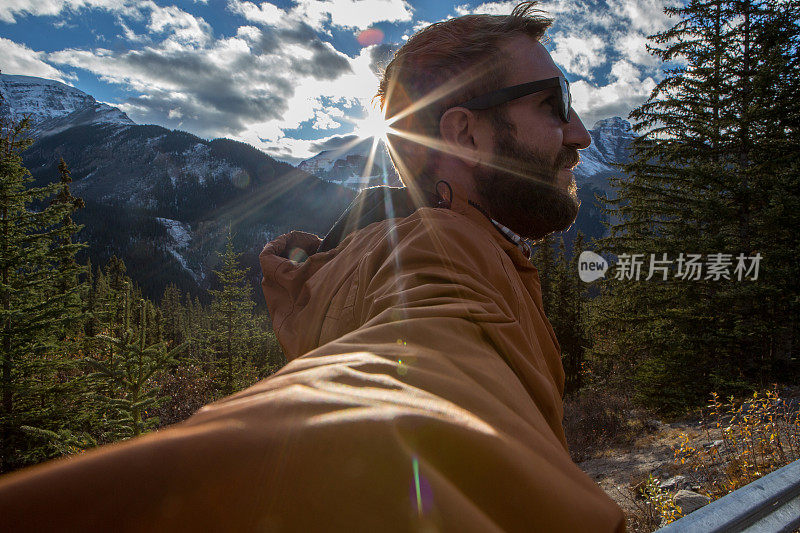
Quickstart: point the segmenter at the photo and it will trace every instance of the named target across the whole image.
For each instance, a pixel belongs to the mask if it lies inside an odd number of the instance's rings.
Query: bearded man
[[[408,40],[387,67],[378,95],[391,122],[392,157],[407,187],[370,189],[360,196],[324,239],[295,231],[268,244],[260,256],[264,291],[277,335],[290,362],[274,376],[206,408],[177,427],[8,477],[0,486],[0,525],[9,530],[419,531],[623,531],[622,511],[569,459],[561,422],[564,377],[557,340],[544,314],[537,272],[530,262],[526,238],[538,238],[571,225],[579,209],[571,169],[577,162],[577,150],[589,146],[589,135],[570,107],[568,84],[539,41],[550,21],[537,16],[528,2],[508,16],[466,16],[433,25]]]

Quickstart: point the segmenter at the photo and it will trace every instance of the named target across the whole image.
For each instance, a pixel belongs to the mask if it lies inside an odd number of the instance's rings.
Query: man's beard
[[[525,238],[538,240],[551,233],[567,229],[576,219],[580,204],[574,182],[570,184],[566,192],[557,185],[558,170],[574,166],[578,160],[577,150],[563,147],[553,162],[538,153],[521,146],[512,133],[513,126],[499,118],[495,123],[496,139],[493,166],[482,166],[477,176],[477,191],[488,203],[486,207],[493,218]]]

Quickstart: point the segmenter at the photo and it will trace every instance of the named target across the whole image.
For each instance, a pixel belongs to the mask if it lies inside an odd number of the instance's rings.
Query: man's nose
[[[570,121],[564,124],[564,131],[563,144],[578,149],[583,149],[588,147],[591,143],[591,136],[577,114],[571,108],[570,113]]]

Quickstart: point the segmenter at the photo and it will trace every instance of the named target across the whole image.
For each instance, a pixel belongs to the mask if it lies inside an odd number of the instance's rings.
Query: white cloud
[[[212,36],[211,26],[204,20],[188,13],[175,6],[161,7],[153,4],[150,16],[150,21],[147,28],[152,32],[160,34],[169,34],[176,42],[202,44],[208,42]]]
[[[330,17],[331,25],[344,28],[366,29],[376,23],[384,21],[392,22],[411,21],[412,17],[412,7],[404,0],[333,0],[329,1],[311,0],[300,0],[294,10],[303,14],[312,26],[318,29],[322,28],[326,18]]]
[[[150,40],[149,36],[135,33],[121,18],[118,18],[117,23],[123,30],[123,37],[128,41],[136,43],[149,42]]]
[[[629,29],[649,35],[662,31],[672,26],[677,21],[673,18],[671,18],[664,13],[664,8],[667,3],[665,0],[607,0],[609,12],[619,14],[620,18],[626,20]],[[670,5],[675,2],[669,2]]]
[[[65,74],[45,61],[46,54],[33,50],[22,44],[0,37],[0,68],[4,74],[12,74],[33,76],[56,80],[64,82]]]
[[[86,8],[96,8],[114,12],[134,13],[137,9],[135,0],[3,0],[0,4],[0,21],[11,23],[17,22],[17,16],[53,16],[58,15],[65,11],[75,11]]]
[[[556,48],[550,53],[555,61],[569,72],[587,78],[593,78],[592,73],[606,62],[606,55],[604,51],[606,44],[599,36],[590,34],[582,36],[578,34],[566,34],[561,32],[552,37]]]
[[[650,67],[656,67],[659,63],[659,59],[648,52],[646,46],[648,43],[647,36],[641,33],[635,32],[629,33],[620,33],[613,38],[612,43],[615,50],[622,56],[635,63]]]
[[[288,21],[302,21],[318,31],[323,31],[329,26],[359,30],[366,29],[378,22],[408,22],[412,20],[413,9],[406,0],[298,0],[296,4],[288,13],[267,2],[256,5],[252,2],[240,0],[229,0],[228,6],[231,11],[242,15],[250,21],[270,26],[288,25]]]
[[[249,42],[255,42],[259,38],[261,34],[261,30],[254,26],[242,26],[236,29],[236,37],[243,39]]]
[[[613,116],[621,116],[625,119],[630,111],[646,101],[657,82],[651,77],[642,75],[636,66],[625,60],[620,60],[612,66],[609,84],[599,87],[583,80],[577,82],[571,85],[575,110],[589,129],[597,120]]]
[[[467,4],[456,6],[454,9],[456,15],[461,16],[469,14],[509,15],[518,2],[514,1],[506,1],[504,2],[492,2],[484,3],[472,8]]]
[[[319,130],[326,130],[337,129],[342,125],[335,120],[329,115],[322,110],[316,110],[314,123],[312,125],[313,128]]]
[[[224,136],[244,141],[286,159],[302,159],[312,156],[312,141],[293,140],[284,133],[307,123],[320,132],[337,128],[347,120],[341,107],[357,109],[371,100],[377,88],[377,80],[371,68],[374,47],[364,47],[356,58],[349,58],[318,38],[307,26],[281,29],[246,26],[239,28],[234,37],[203,42],[193,38],[176,39],[174,29],[197,26],[172,24],[173,18],[161,27],[171,33],[159,43],[151,43],[139,50],[119,51],[99,48],[90,50],[68,49],[52,53],[47,56],[54,64],[86,69],[106,81],[126,88],[135,95],[118,106],[139,123],[157,123],[169,127],[180,127],[207,138]]]
[[[277,25],[287,17],[287,13],[276,6],[268,2],[264,2],[258,5],[248,1],[230,0],[227,7],[233,12],[243,15],[246,19],[250,21],[273,26]]]

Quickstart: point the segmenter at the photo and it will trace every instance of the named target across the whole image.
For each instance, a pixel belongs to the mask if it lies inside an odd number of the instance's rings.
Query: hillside
[[[79,237],[90,245],[88,251],[94,265],[104,264],[112,254],[121,257],[148,297],[158,298],[170,281],[185,291],[201,295],[210,287],[212,270],[216,267],[226,231],[232,230],[237,248],[243,252],[242,263],[251,267],[251,279],[255,287],[260,279],[256,258],[266,241],[293,228],[323,235],[353,198],[354,191],[317,179],[246,144],[226,139],[205,140],[180,130],[171,131],[160,126],[136,125],[117,108],[96,102],[91,96],[58,82],[33,77],[0,75],[5,114],[15,117],[30,116],[35,143],[24,153],[24,163],[39,185],[58,179],[57,165],[63,157],[72,172],[72,193],[84,199],[87,207],[76,214],[76,221],[85,226]]]

